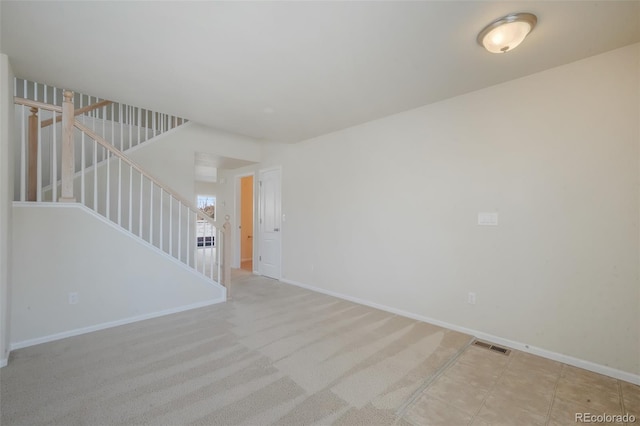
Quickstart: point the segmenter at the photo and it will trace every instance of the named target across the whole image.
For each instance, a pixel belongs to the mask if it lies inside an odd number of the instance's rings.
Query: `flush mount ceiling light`
[[[488,25],[478,34],[477,42],[491,53],[505,53],[512,50],[520,44],[533,29],[537,22],[537,18],[534,14],[528,13],[517,13],[502,17]]]

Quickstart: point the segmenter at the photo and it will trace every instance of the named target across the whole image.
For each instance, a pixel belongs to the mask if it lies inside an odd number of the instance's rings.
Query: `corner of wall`
[[[9,341],[11,298],[10,284],[11,274],[11,251],[12,210],[11,205],[13,198],[13,162],[12,145],[13,105],[13,73],[7,55],[0,54],[0,367],[7,365],[9,354]]]

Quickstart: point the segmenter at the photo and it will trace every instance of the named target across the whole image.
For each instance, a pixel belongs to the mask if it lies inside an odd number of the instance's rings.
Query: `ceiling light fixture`
[[[502,17],[486,26],[478,35],[477,42],[491,53],[505,53],[512,50],[518,46],[533,29],[537,23],[537,19],[536,15],[529,13],[516,13]]]

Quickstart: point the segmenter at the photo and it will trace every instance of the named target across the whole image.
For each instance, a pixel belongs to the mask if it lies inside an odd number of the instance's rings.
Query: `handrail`
[[[80,108],[74,110],[74,117],[85,113],[90,112],[96,109],[107,106],[113,103],[113,101],[105,100]],[[43,128],[53,124],[53,119],[48,119],[41,122],[41,127]],[[62,121],[62,116],[56,117],[56,122]]]
[[[62,107],[41,102],[18,97],[14,97],[14,103],[35,108],[62,113]]]
[[[215,226],[215,221],[195,207],[193,203],[187,200],[171,189],[166,185],[159,181],[143,168],[139,165],[131,160],[119,150],[89,128],[77,120],[74,120],[74,126],[89,136],[106,149],[132,167],[148,179],[153,182],[158,186],[162,188],[175,199],[180,202],[210,223]],[[35,108],[62,113],[62,107],[41,102],[18,97],[14,97],[14,103]],[[79,110],[75,110],[74,114]],[[102,101],[105,102],[112,102],[110,101]]]
[[[152,182],[164,190],[175,199],[203,218],[208,222],[215,226],[216,225],[214,220],[202,212],[190,202],[172,190],[166,185],[160,182],[142,167],[130,159],[123,153],[94,132],[86,126],[77,120],[74,120],[74,126],[78,129],[86,134],[95,141],[114,155],[119,158]]]
[[[38,87],[34,86],[33,101],[29,93],[22,98],[17,87],[13,103],[19,107],[23,127],[20,140],[20,199],[24,201],[27,187],[36,189],[32,201],[74,202],[79,201],[132,234],[164,252],[213,281],[217,271],[217,282],[227,288],[226,296],[230,297],[231,227],[227,218],[221,225],[196,206],[195,200],[188,200],[159,180],[125,154],[125,150],[179,125],[177,121],[182,119],[152,111],[98,99],[94,103],[74,109],[74,92],[62,90],[62,107],[55,104],[61,93],[55,88],[52,96],[45,86],[43,103],[38,97]],[[199,251],[193,244],[201,234],[205,236],[210,234],[210,226],[214,231],[215,245],[211,244],[212,250]],[[91,111],[97,111],[88,117],[104,120],[99,127],[95,120],[85,124],[80,116]],[[74,181],[78,177],[80,181],[80,191],[74,191]],[[48,126],[62,120],[61,128]],[[94,188],[87,188],[86,182],[87,176]],[[51,190],[42,192],[46,183]],[[98,167],[104,167],[104,173],[98,173]],[[47,104],[47,98],[54,100],[54,104]],[[133,185],[134,174],[139,184]],[[116,145],[118,132],[120,145]],[[92,199],[87,198],[88,189]]]

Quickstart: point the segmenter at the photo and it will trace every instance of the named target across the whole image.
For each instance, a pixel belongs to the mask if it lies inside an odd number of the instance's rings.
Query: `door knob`
[[[274,232],[279,232],[279,228],[274,228]]]

